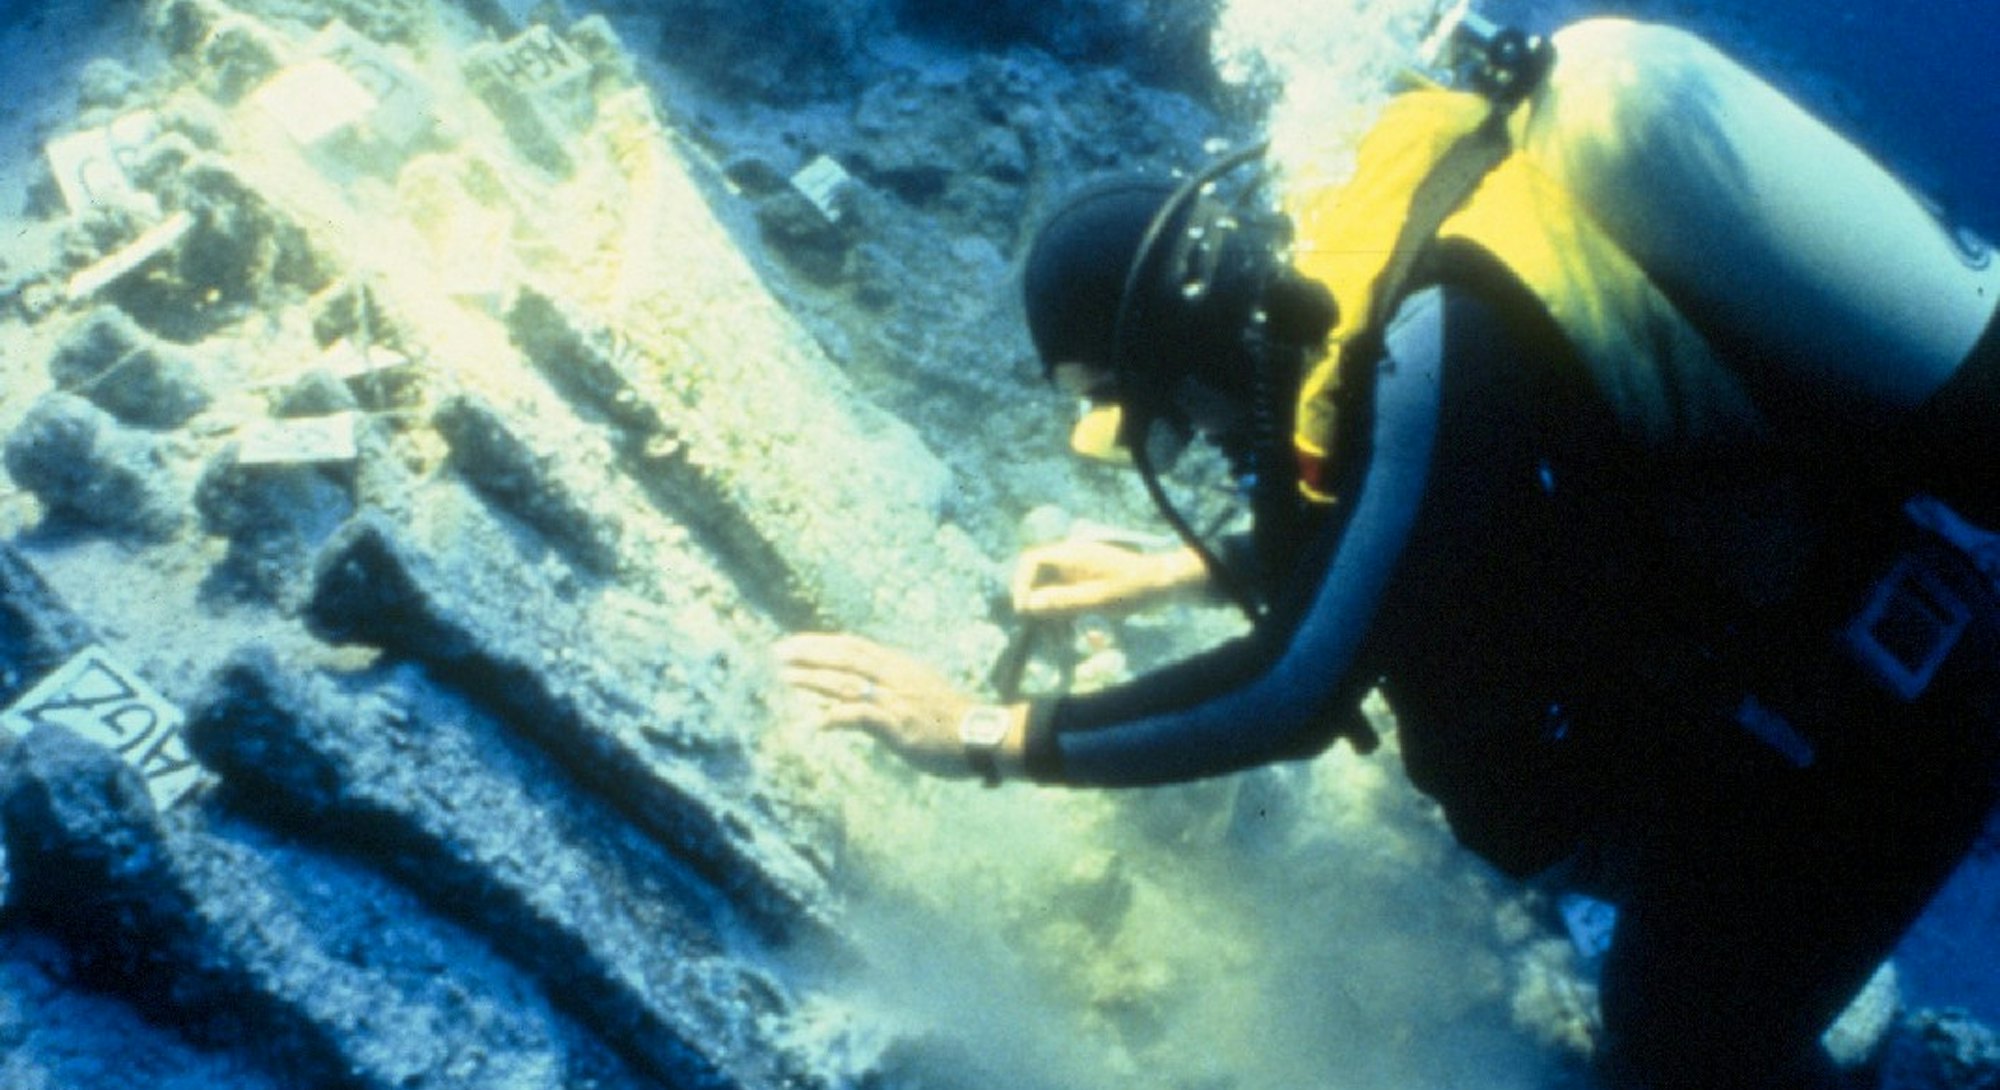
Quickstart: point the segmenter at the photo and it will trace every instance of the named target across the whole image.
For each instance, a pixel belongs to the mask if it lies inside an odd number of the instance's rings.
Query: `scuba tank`
[[[1946,381],[1984,331],[2000,298],[2000,267],[1984,244],[1946,228],[1907,188],[1867,154],[1751,73],[1699,39],[1678,30],[1615,19],[1591,19],[1569,26],[1552,36],[1558,61],[1535,92],[1515,139],[1523,154],[1590,213],[1709,337],[1739,359],[1780,361],[1854,417],[1913,409]]]

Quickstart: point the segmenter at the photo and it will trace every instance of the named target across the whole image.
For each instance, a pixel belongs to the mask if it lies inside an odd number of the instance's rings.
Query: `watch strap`
[[[1012,715],[1006,708],[990,705],[979,705],[967,711],[959,722],[959,736],[968,763],[974,773],[989,787],[998,785],[1001,781],[998,752],[1013,724]]]

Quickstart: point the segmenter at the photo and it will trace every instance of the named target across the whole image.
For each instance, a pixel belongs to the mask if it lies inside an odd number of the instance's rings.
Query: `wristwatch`
[[[999,785],[1001,778],[998,760],[998,750],[1013,725],[1013,718],[1006,708],[994,705],[977,705],[966,712],[959,724],[959,734],[967,760],[972,769],[990,787]]]

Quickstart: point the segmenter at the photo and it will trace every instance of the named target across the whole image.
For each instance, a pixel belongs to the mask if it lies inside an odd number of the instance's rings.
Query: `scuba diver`
[[[1023,271],[1030,334],[1052,381],[1090,403],[1159,499],[1160,435],[1198,432],[1230,455],[1255,520],[1248,538],[1151,555],[1111,544],[1059,543],[1022,559],[1015,606],[1027,616],[1115,608],[1200,583],[1240,602],[1255,621],[1245,636],[1104,691],[984,703],[912,656],[851,635],[802,634],[780,647],[789,681],[824,700],[824,726],[865,731],[926,772],[1082,786],[1163,785],[1314,755],[1343,736],[1364,751],[1376,740],[1356,706],[1371,688],[1387,697],[1410,778],[1443,806],[1456,838],[1512,876],[1553,874],[1620,907],[1602,978],[1602,1068],[1613,1084],[1661,1090],[1840,1086],[1818,1039],[1981,834],[2000,784],[2000,543],[2000,464],[1987,430],[2000,406],[1999,272],[1982,243],[1948,229],[1865,154],[1702,41],[1670,28],[1602,18],[1538,39],[1475,24],[1462,31],[1462,84],[1417,86],[1392,98],[1339,185],[1289,182],[1283,216],[1231,206],[1215,183],[1248,155],[1182,183],[1134,177],[1090,187],[1045,222]]]

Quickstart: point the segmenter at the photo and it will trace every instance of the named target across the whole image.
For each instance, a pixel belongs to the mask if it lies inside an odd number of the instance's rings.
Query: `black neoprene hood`
[[[1057,363],[1077,362],[1109,370],[1113,367],[1113,340],[1122,294],[1142,237],[1175,188],[1169,180],[1124,178],[1099,183],[1080,192],[1049,218],[1034,239],[1024,272],[1023,291],[1030,334],[1047,375]]]

